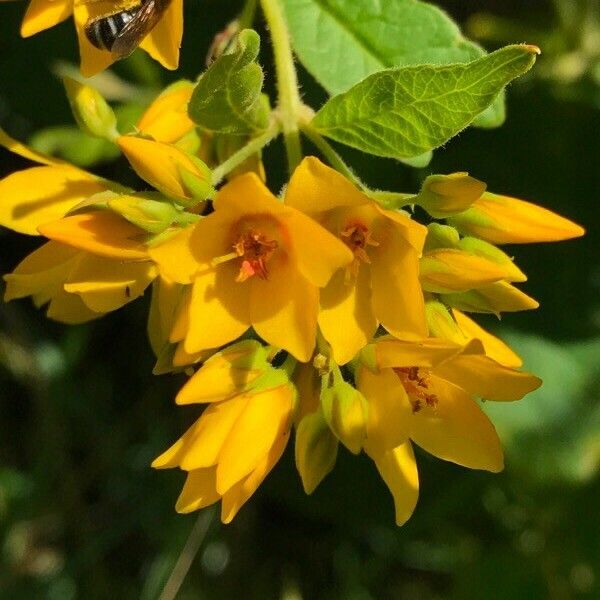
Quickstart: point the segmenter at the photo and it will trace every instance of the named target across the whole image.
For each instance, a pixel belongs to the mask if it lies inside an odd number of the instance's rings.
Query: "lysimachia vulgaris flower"
[[[299,360],[307,362],[311,357],[315,346],[319,305],[319,289],[325,286],[336,271],[351,264],[353,256],[347,246],[305,214],[280,202],[254,174],[246,174],[235,179],[220,189],[213,200],[214,212],[178,233],[171,239],[150,249],[150,254],[156,262],[163,277],[183,285],[193,285],[189,302],[184,306],[182,318],[187,322],[184,346],[188,353],[220,347],[243,335],[251,327],[266,342],[289,352]]]
[[[337,172],[313,157],[308,157],[299,166],[292,177],[285,195],[285,203],[311,216],[346,245],[353,255],[353,262],[337,271],[320,296],[319,325],[324,337],[331,346],[334,359],[339,364],[346,364],[372,338],[380,323],[390,333],[403,338],[426,336],[423,295],[419,281],[419,261],[427,231],[424,227],[402,212],[386,210]]]
[[[111,65],[118,57],[106,50],[101,50],[91,43],[85,32],[86,24],[93,19],[114,13],[123,5],[113,0],[30,0],[21,27],[21,35],[26,38],[57,25],[73,15],[79,45],[81,61],[81,72],[84,77],[90,77]],[[165,67],[172,70],[177,68],[179,61],[179,52],[183,30],[183,0],[172,0],[156,25],[138,45]]]
[[[499,401],[515,401],[539,387],[541,381],[533,375],[504,366],[486,355],[482,344],[476,339],[462,346],[432,337],[415,343],[384,337],[365,349],[356,372],[356,385],[367,400],[368,412],[364,449],[373,460],[394,498],[397,524],[402,525],[413,512],[418,496],[418,479],[411,441],[437,457],[470,468],[497,472],[503,469],[503,455],[500,442],[492,424],[477,404],[475,398]]]
[[[285,368],[276,369],[269,362],[269,349],[254,341],[248,339],[212,356],[188,381],[177,396],[177,404],[209,404],[201,416],[176,443],[153,462],[155,468],[179,467],[188,474],[176,507],[179,512],[187,513],[221,501],[221,521],[229,523],[241,507],[255,491],[282,455],[289,438],[296,396],[296,391]]]

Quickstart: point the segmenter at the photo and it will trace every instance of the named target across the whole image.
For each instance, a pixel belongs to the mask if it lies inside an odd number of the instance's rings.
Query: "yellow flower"
[[[268,343],[286,350],[303,362],[310,360],[315,344],[318,307],[318,288],[325,286],[334,272],[352,261],[352,255],[345,245],[304,214],[280,203],[254,174],[246,174],[237,178],[223,187],[214,199],[214,212],[166,242],[151,248],[149,252],[165,278],[183,284],[194,284],[186,317],[185,350],[190,353],[222,346],[244,334],[250,326]]]
[[[224,523],[229,523],[242,506],[255,491],[282,455],[289,437],[296,391],[289,381],[271,387],[268,383],[253,389],[258,374],[252,367],[252,345],[256,351],[257,342],[249,342],[235,347],[208,360],[186,384],[176,399],[179,404],[210,403],[201,416],[176,443],[151,464],[156,468],[178,467],[187,472],[187,478],[176,506],[177,512],[188,513],[222,500],[221,518]],[[276,371],[264,362],[261,369]],[[240,383],[240,375],[245,383]]]
[[[391,334],[404,338],[417,338],[426,335],[423,295],[419,281],[419,260],[427,230],[404,214],[383,209],[342,176],[312,156],[304,160],[294,173],[285,196],[285,203],[313,217],[346,245],[353,255],[353,262],[344,269],[338,270],[329,283],[321,292],[320,301],[319,326],[327,342],[331,345],[334,359],[339,365],[350,361],[360,349],[371,340],[380,322]]]
[[[74,216],[40,226],[40,231],[52,240],[44,245],[24,259],[11,274],[3,276],[7,284],[5,296],[6,301],[31,295],[37,308],[49,302],[47,314],[50,318],[68,323],[79,323],[97,318],[103,314],[117,309],[140,296],[156,276],[156,268],[150,260],[141,242],[132,239],[141,235],[141,231],[110,212],[100,211]]]
[[[503,469],[503,454],[496,430],[473,398],[479,397],[491,400],[507,401],[518,400],[542,384],[535,376],[503,366],[486,355],[480,342],[474,341],[462,346],[449,341],[430,338],[417,343],[383,338],[363,351],[365,361],[357,370],[357,386],[368,401],[367,441],[364,448],[373,460],[393,495],[396,507],[396,520],[399,525],[405,522],[413,512],[418,494],[418,480],[411,440],[435,456],[471,468],[497,472]]]
[[[495,244],[546,242],[565,240],[582,236],[585,232],[583,228],[569,220],[532,203],[506,196],[498,195],[486,192],[472,204],[471,208],[448,219],[449,223],[458,229],[461,233],[475,236]]]
[[[118,58],[107,51],[101,50],[92,45],[85,33],[85,27],[90,19],[113,13],[124,4],[110,0],[89,1],[85,0],[30,0],[21,28],[21,36],[28,37],[52,27],[63,21],[73,14],[79,43],[81,62],[81,72],[86,77],[90,77],[106,68]],[[139,45],[166,68],[172,70],[177,68],[179,60],[179,51],[183,29],[183,0],[172,0],[158,23]]]
[[[15,172],[0,180],[0,224],[20,233],[31,235],[39,235],[38,227],[43,224],[60,218],[83,201],[96,194],[120,187],[62,161],[45,156],[26,147],[0,130],[0,144],[12,152],[30,160],[41,163],[41,165]]]

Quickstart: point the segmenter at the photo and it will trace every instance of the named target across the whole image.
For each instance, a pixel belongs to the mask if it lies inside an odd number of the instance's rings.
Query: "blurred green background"
[[[466,32],[490,49],[509,41],[539,44],[544,51],[533,73],[509,88],[507,123],[497,131],[467,130],[436,153],[433,163],[422,171],[348,152],[346,157],[368,182],[381,187],[412,192],[427,173],[465,170],[488,183],[490,190],[532,200],[580,222],[589,230],[585,238],[565,243],[510,248],[531,279],[523,287],[543,305],[538,312],[504,316],[501,333],[525,357],[526,367],[545,378],[544,387],[516,405],[486,405],[506,445],[507,469],[499,475],[469,471],[418,453],[422,497],[412,520],[402,528],[394,527],[392,500],[369,460],[341,451],[336,469],[310,498],[305,496],[294,468],[292,445],[276,469],[229,527],[212,523],[178,598],[301,599],[553,599],[600,598],[600,403],[600,240],[598,235],[600,166],[600,10],[597,0],[439,0],[439,4],[460,22]],[[49,322],[27,300],[0,306],[0,598],[157,598],[197,517],[176,515],[173,508],[184,474],[151,470],[148,463],[183,431],[198,409],[174,407],[173,398],[183,376],[150,376],[153,360],[144,332],[147,302],[141,300],[100,321],[76,328]],[[71,21],[25,41],[17,34],[25,3],[0,3],[0,125],[16,137],[60,153],[112,178],[127,180],[132,172],[111,148],[75,134],[63,88],[54,73],[78,61]],[[180,76],[192,78],[201,70],[210,40],[240,8],[234,0],[191,0],[186,3],[185,31]],[[97,83],[117,101],[127,103],[120,116],[130,120],[154,91],[175,78],[139,53],[114,68],[117,79],[104,78]],[[40,241],[1,230],[0,273],[7,273]],[[268,150],[268,169],[275,189],[283,180],[281,147]],[[26,161],[0,150],[0,176],[27,165]],[[303,72],[303,97],[316,106],[325,96]],[[267,54],[261,59],[270,77],[274,70]],[[494,319],[483,324],[498,329]]]

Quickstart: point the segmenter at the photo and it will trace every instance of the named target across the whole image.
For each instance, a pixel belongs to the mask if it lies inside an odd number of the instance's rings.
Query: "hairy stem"
[[[261,150],[273,140],[280,133],[280,128],[276,125],[271,125],[265,132],[249,141],[246,145],[236,152],[222,163],[213,169],[212,174],[212,184],[216,186],[224,179],[224,177],[249,158]]]
[[[298,125],[299,115],[301,107],[297,76],[287,27],[279,0],[260,0],[261,4],[271,35],[277,77],[278,101],[279,112],[285,143],[289,170],[291,174],[302,158],[302,152]]]

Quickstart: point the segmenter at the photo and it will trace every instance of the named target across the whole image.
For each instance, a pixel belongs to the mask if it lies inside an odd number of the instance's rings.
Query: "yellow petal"
[[[79,296],[67,293],[63,291],[54,296],[50,301],[46,314],[48,318],[52,319],[65,324],[74,325],[84,323],[99,318],[102,314],[90,310],[83,302]]]
[[[103,182],[94,176],[78,169],[65,165],[35,167],[16,172],[0,180],[0,224],[19,232],[30,235],[38,235],[38,226],[61,218],[75,206],[96,193],[106,191],[107,187]]]
[[[266,280],[254,278],[248,282],[251,286],[250,307],[251,322],[257,334],[269,344],[286,350],[303,363],[310,360],[315,346],[316,338],[318,307],[318,290],[299,273],[288,256],[281,253],[272,258],[269,264],[269,274]]]
[[[435,368],[435,374],[451,382],[465,390],[471,395],[480,397],[488,400],[509,401],[519,400],[524,396],[538,388],[542,383],[539,378],[526,372],[521,372],[504,366],[485,356],[472,355],[468,356],[460,355]]]
[[[84,254],[83,258],[72,271],[64,287],[65,291],[79,295],[85,304],[92,310],[96,312],[106,313],[117,309],[142,295],[147,287],[157,275],[153,263],[145,262],[125,263],[88,254]]]
[[[186,479],[184,486],[175,506],[177,512],[185,514],[195,511],[210,505],[216,502],[220,499],[220,495],[216,491],[216,467],[193,470],[188,473]]]
[[[383,209],[375,203],[373,203],[378,212],[393,222],[396,228],[401,231],[403,237],[413,248],[420,257],[422,252],[428,232],[428,228],[412,219],[406,214],[400,211],[395,211]]]
[[[179,61],[179,52],[183,31],[183,0],[170,0],[172,1],[159,22],[145,39],[141,42],[140,47],[149,53],[151,57],[159,62],[166,68],[172,70],[177,69]]]
[[[223,495],[233,486],[259,466],[276,442],[289,428],[293,397],[292,388],[288,384],[274,389],[270,389],[249,397],[245,408],[227,438],[219,454],[219,463],[217,469],[217,491]]]
[[[425,450],[437,457],[469,468],[500,472],[503,468],[503,454],[501,444],[493,424],[466,392],[446,381],[432,375],[430,379],[431,389],[438,398],[436,408],[424,407],[412,416],[410,430],[410,438]]]
[[[249,306],[250,289],[249,282],[236,282],[238,272],[237,265],[230,263],[225,263],[197,277],[194,281],[189,316],[189,325],[185,342],[185,348],[188,353],[192,353],[207,349],[220,347],[234,340],[243,334],[251,325]]]
[[[409,421],[412,414],[412,408],[403,386],[394,372],[390,369],[385,369],[376,375],[362,366],[357,373],[357,386],[368,402],[367,431],[367,438],[364,446],[369,454],[376,453],[380,454],[402,444],[407,440],[409,432]]]
[[[390,337],[378,340],[375,346],[376,360],[378,368],[409,367],[414,366],[430,368],[442,363],[452,357],[464,352],[464,347],[449,340],[433,338],[428,338],[418,341],[401,341]]]
[[[189,81],[181,81],[170,86],[154,100],[146,110],[138,122],[137,126],[140,131],[158,141],[166,143],[173,143],[177,141],[190,131],[194,129],[195,125],[187,115],[187,106],[195,85]]]
[[[398,337],[405,338],[425,337],[427,333],[423,293],[419,281],[419,261],[417,252],[404,238],[400,230],[394,224],[386,223],[374,236],[380,245],[372,250],[371,281],[374,313],[377,318],[389,332]]]
[[[474,339],[479,339],[483,344],[486,355],[501,364],[507,367],[518,368],[522,366],[523,362],[521,358],[506,344],[501,340],[487,331],[463,313],[453,308],[452,313],[458,326],[467,338]]]
[[[221,521],[226,524],[230,523],[242,506],[252,495],[256,490],[281,457],[285,449],[289,436],[289,430],[278,437],[271,449],[265,458],[263,458],[251,473],[224,493],[222,500]]]
[[[395,448],[382,453],[371,455],[381,476],[391,492],[394,499],[396,524],[400,526],[407,522],[413,513],[417,503],[419,487],[418,474],[416,463],[410,442],[407,442]]]
[[[143,243],[144,232],[112,212],[100,210],[88,213],[76,214],[38,227],[40,233],[48,238],[97,255],[120,260],[148,260],[148,254]]]
[[[161,276],[172,282],[183,284],[189,284],[193,281],[193,277],[200,267],[192,252],[190,241],[194,227],[188,226],[175,234],[164,242],[154,245],[148,247],[148,254],[153,261],[157,264]]]
[[[218,190],[213,202],[216,211],[226,210],[238,217],[249,215],[271,215],[277,218],[290,213],[290,209],[284,206],[270,191],[255,173],[245,173],[231,181]]]
[[[19,263],[12,273],[4,276],[6,282],[5,301],[16,299],[31,295],[38,297],[37,307],[44,304],[61,291],[64,283],[73,269],[81,259],[82,253],[75,249],[55,242],[48,242],[29,255]]]
[[[94,2],[74,2],[73,7],[73,15],[78,39],[81,62],[80,69],[83,77],[90,77],[102,71],[115,61],[115,57],[109,52],[104,50],[100,50],[90,43],[85,33],[85,26],[89,19],[109,14],[114,10],[114,3],[109,0],[98,0]]]
[[[209,467],[217,464],[219,454],[228,436],[246,407],[249,399],[245,397],[237,397],[228,401],[212,404],[206,409],[202,415],[185,433],[180,439],[161,455],[154,460],[152,464],[153,468],[166,468],[179,467],[185,470],[190,471],[200,468]]]
[[[529,202],[506,196],[486,193],[476,201],[470,209],[454,217],[449,221],[463,233],[475,236],[496,244],[545,242],[558,241],[579,237],[586,233],[583,228],[571,221],[553,212]]]
[[[353,254],[346,245],[311,218],[300,212],[293,210],[285,219],[292,242],[293,256],[298,269],[307,280],[317,287],[324,287],[337,270],[350,264],[353,260]]]
[[[485,258],[455,249],[436,249],[425,254],[420,260],[420,280],[424,290],[433,293],[461,292],[477,288],[505,279],[510,276],[510,271],[502,265],[500,265]]]
[[[66,165],[65,161],[40,153],[30,148],[18,141],[8,135],[5,131],[0,128],[0,146],[4,147],[11,152],[35,162],[47,165]]]
[[[327,286],[320,293],[320,308],[318,322],[324,337],[331,346],[334,360],[337,364],[342,365],[351,360],[372,338],[375,333],[378,324],[373,312],[371,301],[370,274],[367,265],[361,265],[355,280],[345,281],[345,270],[339,270]]]
[[[257,352],[255,345],[259,342],[247,340],[224,349],[207,360],[202,366],[188,381],[177,395],[176,403],[182,405],[196,403],[209,403],[226,399],[242,392],[264,372],[264,368],[251,368],[252,354]],[[255,364],[259,364],[258,359]],[[263,366],[267,366],[266,362]]]
[[[285,194],[285,203],[309,215],[345,206],[357,206],[371,203],[369,197],[362,193],[349,181],[335,170],[325,165],[315,157],[310,156],[305,158],[296,169],[291,178]]]
[[[171,330],[169,336],[169,342],[174,343],[183,342],[187,335],[189,328],[189,320],[193,286],[183,286],[181,297],[175,308],[174,306],[174,317]]]
[[[72,0],[30,0],[27,10],[22,22],[21,29],[21,33],[22,37],[29,37],[39,32],[52,27],[65,20],[72,14],[73,4]]]
[[[169,336],[175,320],[176,312],[183,294],[182,286],[157,276],[152,287],[152,294],[147,327],[148,336],[154,353],[158,355],[163,348],[169,341]]]

